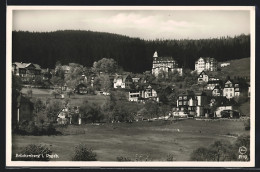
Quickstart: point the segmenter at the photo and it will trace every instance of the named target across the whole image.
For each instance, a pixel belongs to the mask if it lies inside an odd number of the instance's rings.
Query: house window
[[[179,102],[179,105],[182,105],[182,102]]]
[[[187,105],[187,101],[185,101],[184,100],[183,105]]]
[[[232,97],[232,93],[230,93],[230,97]]]
[[[183,99],[186,100],[187,100],[187,96],[184,96]]]
[[[182,100],[182,97],[180,95],[179,100]]]

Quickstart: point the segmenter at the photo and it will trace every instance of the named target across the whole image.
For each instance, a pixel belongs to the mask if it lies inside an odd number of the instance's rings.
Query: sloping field
[[[171,121],[137,122],[135,123],[121,123],[113,124],[93,125],[89,124],[80,126],[69,126],[65,130],[78,130],[75,135],[49,136],[23,136],[13,135],[13,154],[17,153],[23,147],[29,144],[43,144],[48,146],[53,152],[59,154],[59,159],[51,159],[55,161],[70,161],[74,150],[74,146],[80,143],[85,143],[97,153],[97,159],[100,161],[116,161],[116,157],[123,156],[133,158],[137,155],[148,155],[150,160],[155,161],[166,161],[168,153],[173,154],[175,161],[188,161],[193,150],[204,145],[206,147],[217,140],[226,140],[232,142],[234,142],[237,136],[250,133],[244,130],[244,122],[239,120],[235,121],[231,120],[207,121],[200,121],[189,119],[175,122]]]

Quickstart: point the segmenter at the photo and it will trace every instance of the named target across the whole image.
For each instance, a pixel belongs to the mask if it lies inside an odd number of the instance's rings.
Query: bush
[[[27,146],[21,149],[23,150],[17,155],[25,156],[23,157],[16,157],[16,155],[13,155],[12,159],[16,161],[48,161],[51,159],[47,156],[53,153],[52,152],[48,147],[41,145],[40,145],[31,144]],[[39,155],[37,156],[32,156],[34,155]],[[26,157],[27,156],[29,157]]]
[[[118,162],[119,161],[121,162],[126,161],[131,161],[131,158],[127,157],[120,156],[116,158]]]
[[[15,132],[16,134],[25,135],[32,135],[36,136],[43,135],[55,135],[60,134],[60,133],[56,131],[56,129],[52,123],[51,123],[44,125],[43,124],[39,126],[35,125],[36,124],[32,121],[24,121],[20,123],[19,124],[17,131],[16,129]]]
[[[249,119],[244,122],[244,126],[246,131],[250,130],[250,119]]]
[[[96,160],[96,155],[91,148],[89,148],[84,144],[80,144],[76,146],[75,145],[75,149],[74,154],[72,158],[72,161],[96,161],[97,159]]]
[[[245,155],[247,156],[247,158],[242,160],[248,161],[250,158],[250,137],[247,135],[241,135],[243,136],[239,136],[235,142],[235,144],[232,144],[228,142],[222,141],[216,141],[212,144],[207,147],[201,147],[193,151],[190,158],[193,161],[240,161],[239,156],[239,148],[243,146],[246,147],[247,151]]]
[[[51,123],[49,123],[46,128],[46,134],[49,135],[57,134],[57,132],[53,124]]]
[[[174,159],[174,155],[172,154],[168,154],[166,160],[167,161],[173,161]]]

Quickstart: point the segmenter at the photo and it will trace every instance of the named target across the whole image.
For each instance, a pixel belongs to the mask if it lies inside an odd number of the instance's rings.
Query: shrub
[[[148,154],[136,154],[135,157],[135,161],[152,161],[152,160]]]
[[[244,122],[244,126],[246,131],[250,130],[250,119],[249,119]]]
[[[246,153],[247,157],[247,158],[243,160],[248,161],[250,158],[250,137],[247,135],[241,135],[243,136],[239,136],[235,142],[235,144],[232,144],[228,142],[222,141],[216,141],[212,144],[207,147],[201,147],[193,151],[190,158],[193,161],[236,161],[240,160],[239,157],[239,153],[238,151],[241,146],[242,146],[246,147],[247,151]]]
[[[96,161],[97,159],[96,160],[96,155],[91,148],[89,148],[84,144],[80,144],[76,146],[75,145],[75,149],[74,154],[72,158],[72,161]]]
[[[34,125],[36,124],[32,121],[24,121],[20,123],[18,129],[16,130],[15,131],[16,134],[25,135],[56,135],[61,133],[59,132],[57,132],[56,129],[52,123],[47,124],[45,125],[41,124],[40,126]]]
[[[202,147],[201,147],[197,149],[192,152],[191,156],[191,160],[194,161],[213,161],[214,159],[214,153],[210,150],[206,148]]]
[[[168,154],[166,160],[167,161],[173,161],[174,159],[174,155],[172,154]]]
[[[131,158],[127,157],[120,156],[116,158],[118,162],[119,161],[121,162],[126,161],[131,161]]]
[[[46,134],[49,135],[57,134],[57,132],[53,124],[51,123],[50,122],[47,126],[46,130]]]
[[[28,126],[26,130],[27,134],[34,135],[38,135],[39,130],[38,129],[38,128],[35,124],[34,122],[30,121]]]
[[[16,157],[16,155],[13,155],[12,159],[18,161],[48,161],[51,159],[45,155],[49,155],[53,153],[52,152],[48,147],[41,145],[39,145],[31,144],[23,148],[22,149],[22,150],[19,154],[23,156],[29,156],[27,157]],[[39,155],[37,156],[32,156],[34,155]]]

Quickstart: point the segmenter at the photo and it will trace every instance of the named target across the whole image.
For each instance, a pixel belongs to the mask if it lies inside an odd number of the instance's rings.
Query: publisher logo
[[[244,146],[240,146],[242,147],[239,147],[239,153],[242,155],[246,154],[247,150],[248,149]]]
[[[241,146],[241,148],[240,146],[238,151],[240,155],[238,157],[239,160],[248,160],[248,159],[247,155],[245,155],[247,152],[247,148],[245,146]]]

